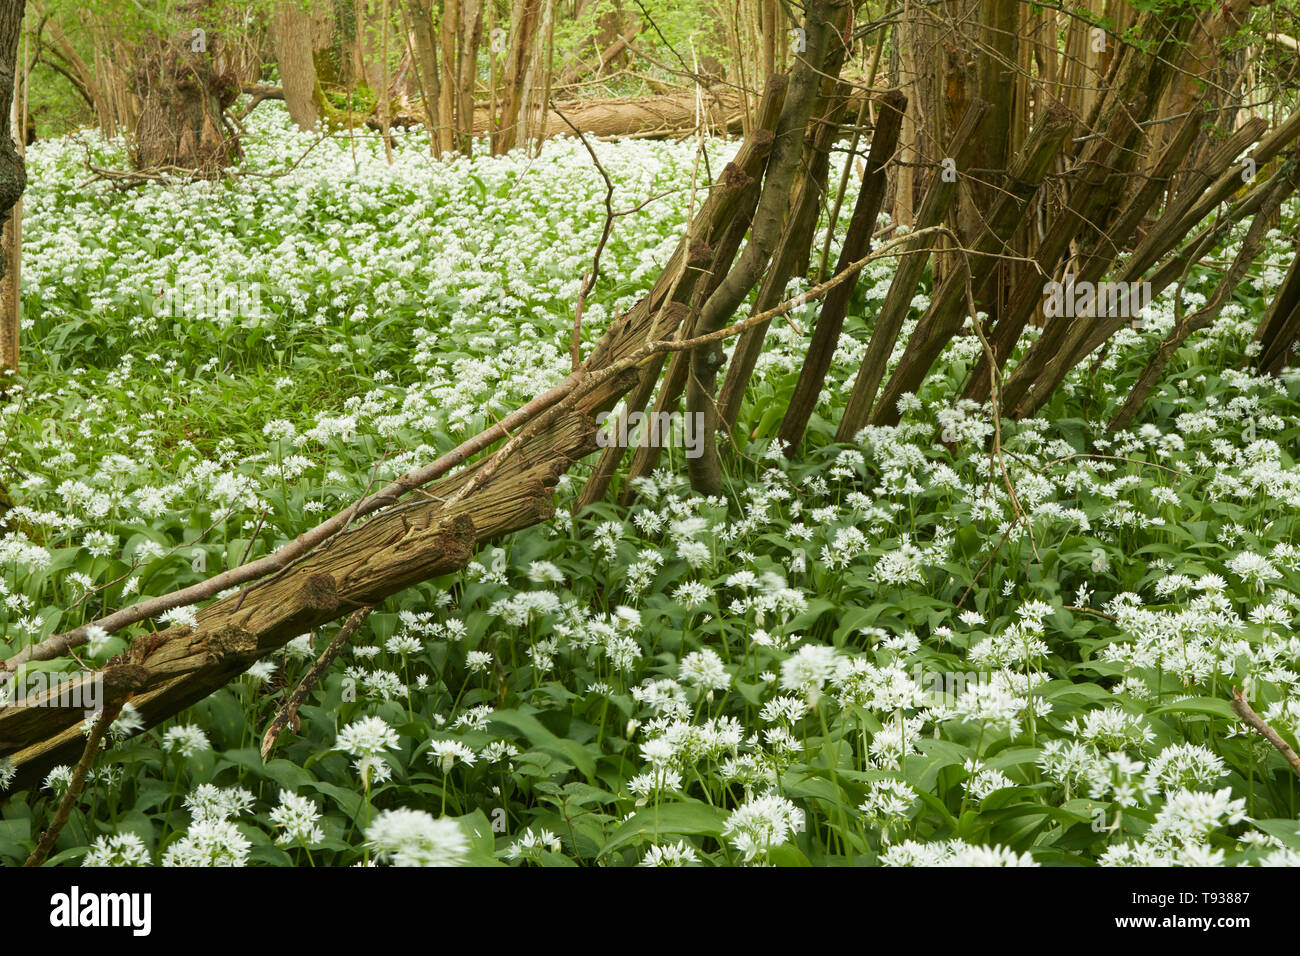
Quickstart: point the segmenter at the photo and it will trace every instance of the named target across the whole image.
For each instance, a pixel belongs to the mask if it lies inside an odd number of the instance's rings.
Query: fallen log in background
[[[564,116],[585,134],[597,137],[664,137],[692,132],[701,126],[719,132],[740,133],[742,126],[742,106],[739,98],[729,94],[705,93],[698,101],[695,95],[683,93],[642,98],[614,99],[560,103],[548,112],[545,136],[571,135],[572,131],[564,121]],[[476,120],[475,133],[488,131],[485,120],[481,127]]]
[[[548,113],[544,137],[573,135],[573,130],[565,121],[565,117],[584,134],[596,138],[665,138],[690,134],[702,127],[713,133],[740,134],[743,124],[743,106],[738,96],[722,91],[703,92],[699,99],[692,93],[677,93],[643,97],[559,101]],[[390,125],[396,127],[421,127],[427,122],[424,115],[417,112],[397,114],[391,118]],[[487,106],[475,109],[474,136],[485,136],[489,131],[490,116]],[[380,129],[381,125],[377,118],[371,116],[364,121],[369,128]]]
[[[642,21],[636,20],[627,29],[602,51],[594,64],[581,61],[576,63],[562,74],[557,85],[560,88],[573,85],[590,75],[601,76],[613,61],[627,50],[632,41],[636,38],[643,28]]]

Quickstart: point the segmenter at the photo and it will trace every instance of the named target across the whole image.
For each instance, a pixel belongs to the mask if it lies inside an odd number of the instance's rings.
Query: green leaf
[[[1300,851],[1300,822],[1293,819],[1264,819],[1253,821],[1256,828],[1279,839],[1291,850]]]
[[[1218,698],[1202,697],[1196,697],[1152,708],[1148,713],[1152,715],[1166,713],[1183,713],[1216,716],[1235,721],[1240,719],[1233,710],[1230,703],[1226,700]]]
[[[601,850],[601,857],[622,846],[636,842],[651,841],[667,835],[705,836],[720,839],[728,813],[717,807],[697,801],[690,801],[643,808],[637,812],[614,832]]]
[[[519,732],[537,750],[565,758],[585,776],[590,783],[595,779],[595,760],[584,747],[573,740],[559,737],[544,726],[536,717],[518,710],[509,710],[494,711],[491,717],[491,723],[502,724]]]
[[[767,861],[778,867],[811,867],[812,864],[804,853],[797,847],[790,844],[783,844],[772,848],[767,853]]]
[[[333,798],[341,809],[351,817],[355,817],[361,807],[363,798],[361,794],[335,785],[319,781],[309,781],[304,785]]]

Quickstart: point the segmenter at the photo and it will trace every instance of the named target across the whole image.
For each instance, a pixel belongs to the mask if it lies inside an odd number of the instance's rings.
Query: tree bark
[[[794,392],[786,411],[778,436],[787,457],[793,457],[815,408],[838,343],[849,303],[857,280],[843,283],[831,292],[823,302]],[[864,256],[870,247],[870,240],[885,193],[887,164],[896,151],[907,99],[901,91],[890,91],[882,101],[866,162],[865,172],[836,268],[837,273]]]
[[[1124,402],[1107,427],[1112,432],[1123,430],[1133,422],[1158,382],[1168,362],[1190,335],[1211,325],[1241,282],[1262,246],[1271,219],[1286,196],[1295,189],[1295,182],[1280,178],[1270,186],[1229,269],[1220,282],[1209,302],[1191,316],[1181,317],[1150,358]]]
[[[439,111],[438,134],[441,153],[450,153],[458,148],[456,111],[458,101],[457,40],[460,29],[460,0],[443,0],[441,21],[439,25],[439,39],[442,57],[439,96]]]
[[[460,22],[458,35],[456,96],[457,142],[459,150],[465,155],[470,155],[474,128],[474,106],[478,48],[481,40],[483,0],[460,0]]]
[[[806,50],[794,70],[778,126],[762,190],[755,213],[750,238],[739,259],[701,309],[696,325],[697,334],[709,334],[723,327],[758,280],[770,260],[788,217],[791,191],[797,175],[808,123],[822,80],[820,68],[830,41],[832,14],[845,6],[843,0],[809,0],[805,13]],[[687,459],[692,489],[708,496],[722,493],[722,469],[715,436],[720,420],[714,397],[717,374],[725,356],[717,345],[692,352],[685,413],[692,416],[702,440],[701,455]]]
[[[439,105],[441,90],[437,51],[437,41],[433,30],[432,13],[428,0],[409,0],[410,31],[415,49],[415,65],[426,126],[429,132],[431,154],[437,156],[441,154],[441,139],[439,131]]]
[[[170,166],[214,174],[229,164],[239,153],[237,138],[227,136],[223,126],[223,110],[238,94],[241,87],[233,73],[220,71],[216,56],[218,40],[206,16],[206,2],[191,0],[182,10],[181,21],[190,24],[168,37],[150,37],[143,43],[133,79],[135,92],[140,101],[140,115],[136,126],[135,165],[139,170]]]
[[[511,27],[504,71],[504,81],[500,116],[495,119],[496,128],[492,130],[492,150],[494,154],[506,153],[517,144],[517,128],[523,104],[528,66],[531,61],[537,24],[543,0],[514,0],[511,15]]]
[[[1046,336],[1038,340],[1008,379],[1008,389],[1015,385],[1010,401],[1004,389],[1004,411],[1019,416],[1033,414],[1048,400],[1070,369],[1129,321],[1128,317],[1102,317],[1070,327],[1066,347],[1040,347]],[[1241,165],[1232,161],[1231,140],[1215,155],[1230,165],[1200,195],[1195,189],[1183,200],[1182,191],[1123,266],[1118,281],[1127,283],[1140,280],[1159,255],[1173,248],[1214,209],[1239,190],[1243,183]],[[1182,249],[1165,261],[1149,278],[1152,298],[1174,282],[1188,260],[1198,258],[1223,236],[1228,226],[1253,212],[1265,195],[1259,182],[1254,189],[1202,231],[1183,243]],[[1258,142],[1251,155],[1261,167],[1268,163],[1300,135],[1300,110]],[[1254,137],[1260,127],[1250,120],[1237,132],[1243,137]]]
[[[1020,224],[1039,185],[1053,166],[1073,125],[1062,106],[1048,110],[1035,128],[1021,153],[1012,161],[1001,196],[988,214],[961,267],[950,272],[935,291],[930,305],[917,326],[870,419],[875,425],[893,425],[899,421],[897,402],[904,394],[916,392],[944,347],[961,328],[963,319],[968,316],[972,322],[979,321],[978,315],[969,315],[969,304],[995,275],[996,255],[1004,253],[1013,234]]]
[[[275,47],[285,102],[292,121],[302,130],[311,130],[319,124],[321,115],[317,99],[318,82],[314,63],[311,18],[297,0],[280,0],[274,11]]]
[[[19,283],[18,264],[20,256],[21,196],[26,186],[26,173],[21,148],[14,142],[13,108],[16,103],[16,80],[19,68],[18,49],[25,7],[21,1],[0,4],[0,227],[3,231],[3,250],[0,254],[0,281],[3,285],[3,295],[0,299],[0,378],[0,391],[8,391],[9,375],[17,372],[19,360]]]
[[[1257,370],[1276,375],[1293,359],[1293,348],[1300,333],[1300,254],[1295,254],[1287,273],[1254,337],[1260,345],[1260,351],[1252,363]]]
[[[905,255],[901,255],[896,272],[877,315],[874,327],[835,436],[838,442],[853,442],[857,433],[867,424],[878,390],[924,269],[929,252],[936,244],[930,233]],[[916,219],[914,232],[941,224],[951,206],[958,188],[958,175],[948,178],[940,174],[932,177]],[[971,138],[986,108],[979,100],[968,105],[963,121],[946,148],[947,155],[954,159],[956,172],[963,169],[972,149]]]
[[[786,287],[793,277],[807,271],[807,262],[827,188],[829,154],[838,135],[847,100],[847,84],[842,84],[831,96],[823,98],[824,110],[811,121],[801,166],[802,171],[780,239],[762,278],[753,308],[753,312],[763,312],[784,300]],[[727,433],[734,430],[748,385],[758,361],[770,323],[762,323],[741,334],[733,348],[728,370],[717,400],[720,422]],[[836,73],[836,65],[832,64],[827,73]]]

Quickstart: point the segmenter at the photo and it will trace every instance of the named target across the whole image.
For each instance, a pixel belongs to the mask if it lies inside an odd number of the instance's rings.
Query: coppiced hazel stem
[[[968,312],[972,324],[980,324],[975,304],[978,291],[993,274],[999,254],[1006,250],[1008,242],[1029,208],[1029,204],[1059,154],[1070,125],[1064,109],[1048,109],[1035,127],[1020,154],[1013,159],[999,198],[974,240],[973,255],[962,254],[963,270],[948,273],[933,296],[931,304],[919,322],[870,419],[876,425],[895,425],[899,418],[897,402],[905,392],[916,392],[944,348],[959,331]],[[994,361],[991,347],[985,354],[986,363]],[[967,286],[973,286],[977,293],[969,296]]]
[[[982,101],[976,100],[969,104],[961,124],[948,144],[946,158],[952,158],[954,175],[950,177],[939,171],[931,179],[915,221],[916,229],[902,237],[900,241],[926,240],[918,244],[917,251],[923,254],[903,261],[896,272],[876,319],[875,325],[835,436],[837,441],[848,442],[866,425],[890,356],[902,327],[933,244],[932,239],[942,235],[952,236],[950,231],[937,225],[943,221],[957,193],[959,175],[973,147],[972,138],[987,107]]]
[[[1275,374],[1281,370],[1288,356],[1289,350],[1300,331],[1300,256],[1295,256],[1292,261],[1287,273],[1254,337],[1254,341],[1260,342],[1261,350],[1252,363],[1258,370]]]
[[[816,406],[839,339],[855,283],[846,282],[828,294],[822,305],[795,389],[786,411],[778,437],[788,458],[793,456]],[[863,179],[837,265],[837,272],[868,251],[874,226],[885,194],[887,164],[896,150],[907,100],[900,91],[891,91],[883,100],[869,149]]]
[[[1239,250],[1227,272],[1221,280],[1209,302],[1194,314],[1178,321],[1148,360],[1124,403],[1110,423],[1108,430],[1114,432],[1127,428],[1136,418],[1175,352],[1190,335],[1211,325],[1241,282],[1262,246],[1271,217],[1294,187],[1283,178],[1273,183],[1253,219]]]
[[[845,8],[844,0],[808,0],[805,19],[806,49],[794,70],[776,131],[775,138],[748,242],[738,260],[700,310],[696,327],[706,335],[717,331],[738,308],[768,265],[789,215],[790,193],[797,173],[808,123],[821,81],[820,68],[829,39],[832,11]],[[720,349],[714,348],[693,352],[686,392],[686,413],[703,423],[701,455],[687,460],[692,487],[703,494],[719,494],[722,489],[722,468],[715,438],[719,417],[714,398],[717,373],[724,359]]]
[[[841,121],[848,104],[849,84],[836,80],[848,51],[843,43],[836,42],[826,51],[820,71],[821,76],[818,98],[810,113],[796,189],[777,244],[761,282],[752,311],[763,311],[784,299],[787,284],[797,273],[806,272],[827,187],[831,151],[841,134]],[[741,336],[733,348],[728,370],[716,402],[721,430],[731,433],[735,428],[748,384],[756,367],[768,329],[768,325],[759,325]],[[837,17],[831,25],[838,30],[841,24]]]
[[[748,230],[748,222],[758,197],[759,183],[753,182],[737,216],[722,235],[714,257],[713,267],[697,291],[694,301],[697,305],[707,300],[730,267]],[[651,421],[662,421],[661,416],[676,410],[685,388],[690,352],[676,352],[668,362],[668,370],[660,385],[651,414]],[[661,447],[657,442],[642,442],[635,449],[620,502],[626,506],[636,498],[635,479],[649,475],[658,463]],[[647,365],[642,377],[646,380],[644,404],[652,393],[664,360],[663,355]],[[688,312],[680,325],[683,338],[695,334],[694,319],[699,314],[697,310]]]

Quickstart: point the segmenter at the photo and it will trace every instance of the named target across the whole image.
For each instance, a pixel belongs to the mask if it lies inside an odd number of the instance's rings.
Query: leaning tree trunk
[[[225,133],[222,111],[239,94],[240,86],[233,74],[225,69],[217,52],[218,38],[201,26],[192,26],[165,37],[152,37],[146,41],[134,75],[134,87],[140,102],[140,114],[136,129],[135,163],[139,170],[170,166],[212,173],[228,165],[239,153],[237,137]],[[183,22],[198,24],[206,22],[204,3],[189,3]]]
[[[794,392],[786,411],[778,437],[787,457],[793,458],[818,401],[838,343],[855,284],[848,281],[833,290],[823,302]],[[886,165],[896,150],[907,98],[900,90],[892,90],[883,97],[877,122],[873,132],[860,190],[841,251],[836,271],[841,272],[867,252],[886,188]]]
[[[1289,364],[1295,361],[1294,348],[1300,335],[1300,255],[1295,255],[1286,275],[1254,337],[1261,349],[1252,362],[1257,371],[1278,374]]]
[[[1188,318],[1183,316],[1181,301],[1176,304],[1177,314],[1175,325],[1150,358],[1120,409],[1111,420],[1108,430],[1113,432],[1128,428],[1133,422],[1158,382],[1166,366],[1176,351],[1191,334],[1209,327],[1215,320],[1247,273],[1263,245],[1270,221],[1283,202],[1295,189],[1295,166],[1287,167],[1288,176],[1278,176],[1269,186],[1233,261],[1208,303]],[[1193,263],[1189,260],[1184,269],[1184,278]]]
[[[821,66],[831,42],[832,26],[846,6],[844,0],[811,0],[806,10],[806,48],[794,68],[780,118],[764,183],[754,215],[750,237],[740,258],[700,310],[696,323],[696,334],[708,335],[724,327],[769,265],[791,214],[790,199],[800,168],[807,128],[822,81]],[[692,352],[686,392],[686,414],[702,426],[702,454],[687,460],[692,488],[702,494],[719,495],[723,491],[722,466],[714,435],[722,422],[715,396],[717,374],[725,358],[720,344]]]

